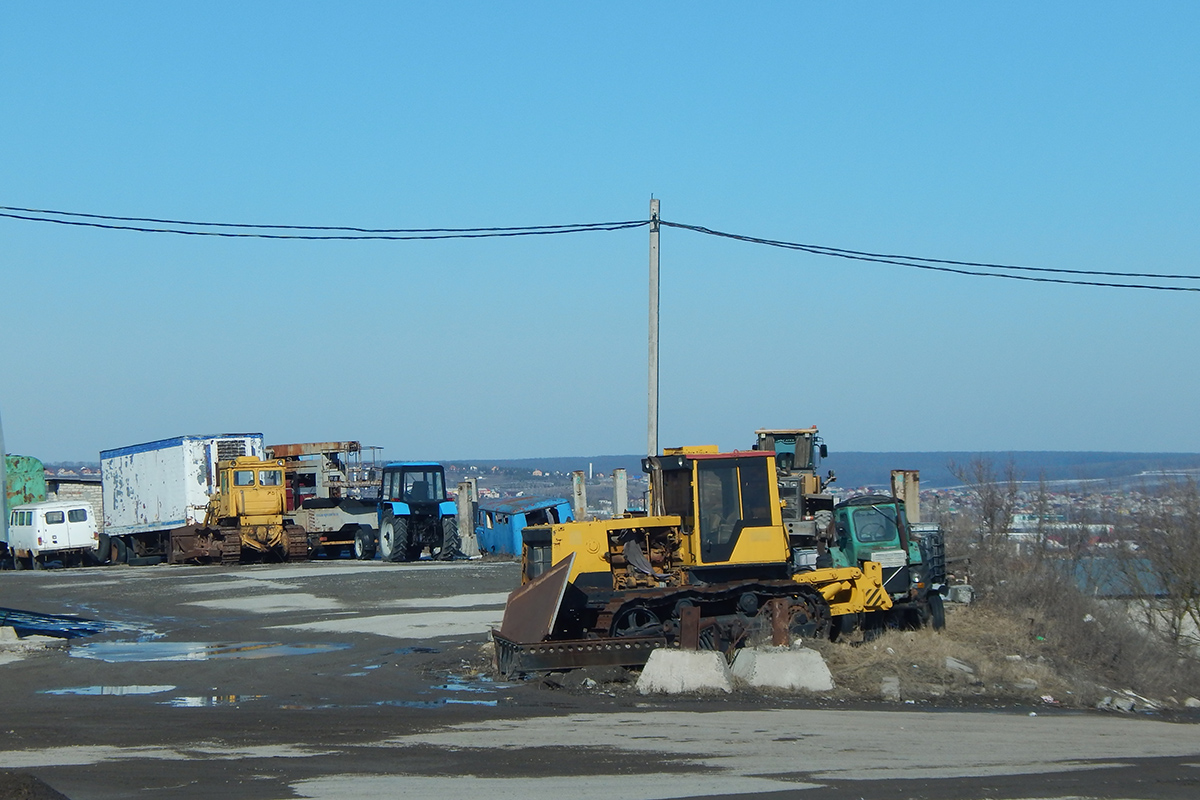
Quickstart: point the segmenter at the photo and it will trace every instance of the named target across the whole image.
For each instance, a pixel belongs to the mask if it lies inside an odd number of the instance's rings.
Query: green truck
[[[859,622],[868,631],[885,627],[914,628],[929,624],[937,630],[945,626],[942,594],[945,590],[946,574],[944,537],[938,525],[910,523],[905,512],[905,501],[890,495],[868,495],[848,499],[834,507],[832,539],[827,545],[827,555],[833,567],[856,566],[865,560],[881,564],[885,588],[894,603],[890,610],[871,614]]]

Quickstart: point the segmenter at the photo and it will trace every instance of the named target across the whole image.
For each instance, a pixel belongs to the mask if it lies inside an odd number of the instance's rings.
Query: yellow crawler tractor
[[[808,569],[796,565],[782,518],[774,452],[765,450],[724,453],[708,446],[666,449],[663,455],[642,460],[651,483],[648,515],[534,526],[523,529],[523,585],[510,595],[501,629],[493,632],[499,670],[506,674],[604,664],[641,665],[656,647],[678,647],[729,652],[759,637],[783,644],[795,637],[826,637],[842,629],[832,618],[891,607],[878,564],[866,561],[859,567]]]
[[[285,524],[286,501],[283,460],[262,460],[254,457],[245,456],[218,463],[219,490],[210,497],[203,525],[191,525],[171,531],[170,563],[214,563],[231,564],[253,559],[278,561],[304,559],[308,554],[307,534],[302,527]]]

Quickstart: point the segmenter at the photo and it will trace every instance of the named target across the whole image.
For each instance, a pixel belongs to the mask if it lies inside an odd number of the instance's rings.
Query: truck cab
[[[457,554],[461,546],[457,525],[457,509],[454,500],[447,498],[444,469],[440,464],[429,462],[394,462],[386,465],[382,472],[378,514],[380,555],[386,562],[416,561],[427,547],[436,558],[448,560]]]
[[[873,561],[881,565],[885,591],[892,597],[896,613],[916,612],[922,621],[932,615],[935,627],[942,627],[941,592],[945,582],[944,542],[939,527],[926,525],[916,528],[908,523],[903,500],[887,495],[867,495],[846,500],[834,508],[835,536],[828,548],[834,566],[857,566],[866,561]]]

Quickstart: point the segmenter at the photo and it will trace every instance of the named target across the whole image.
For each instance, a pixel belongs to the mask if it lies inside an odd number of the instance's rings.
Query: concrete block
[[[886,701],[897,702],[901,701],[900,684],[898,676],[886,676],[882,678],[880,690],[882,699]]]
[[[945,659],[945,667],[948,671],[960,673],[966,675],[974,675],[974,669],[966,663],[953,657],[947,656]]]
[[[956,585],[948,587],[947,599],[950,602],[955,603],[968,604],[972,602],[974,598],[974,592],[972,587],[968,585]]]
[[[637,682],[638,691],[642,694],[662,693],[673,694],[700,692],[732,692],[732,679],[723,654],[711,651],[692,651],[665,649],[658,649],[653,651]]]
[[[752,687],[779,689],[794,691],[829,691],[833,689],[832,676],[821,655],[816,651],[806,648],[790,649],[776,648],[772,649],[742,649],[738,651],[731,669],[733,677]]]
[[[9,626],[0,627],[0,642],[16,642],[20,641],[20,638],[13,627]]]

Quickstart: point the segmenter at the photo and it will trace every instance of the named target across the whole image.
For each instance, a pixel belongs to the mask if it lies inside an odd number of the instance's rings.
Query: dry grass
[[[942,633],[927,629],[916,631],[888,631],[872,640],[820,644],[821,650],[837,684],[837,695],[846,699],[879,699],[884,678],[892,675],[898,679],[900,695],[903,700],[956,699],[973,702],[1040,703],[1042,695],[1049,695],[1068,706],[1094,702],[1095,691],[1084,691],[1056,669],[1044,643],[1031,636],[1029,622],[979,606],[949,609],[947,627]],[[946,666],[948,657],[967,666],[970,673]]]
[[[1104,697],[1118,692],[1150,698],[1170,707],[1200,693],[1200,661],[1183,653],[1138,624],[1120,603],[1104,603],[1082,593],[1062,569],[1043,561],[997,557],[991,572],[1003,577],[984,589],[982,601],[969,607],[949,607],[945,631],[888,632],[871,641],[820,645],[843,698],[880,698],[882,682],[889,676],[898,678],[901,699],[918,701],[936,698],[974,702],[1041,703],[1045,694],[1067,707],[1093,706]],[[947,667],[947,657],[967,664],[969,672]]]

